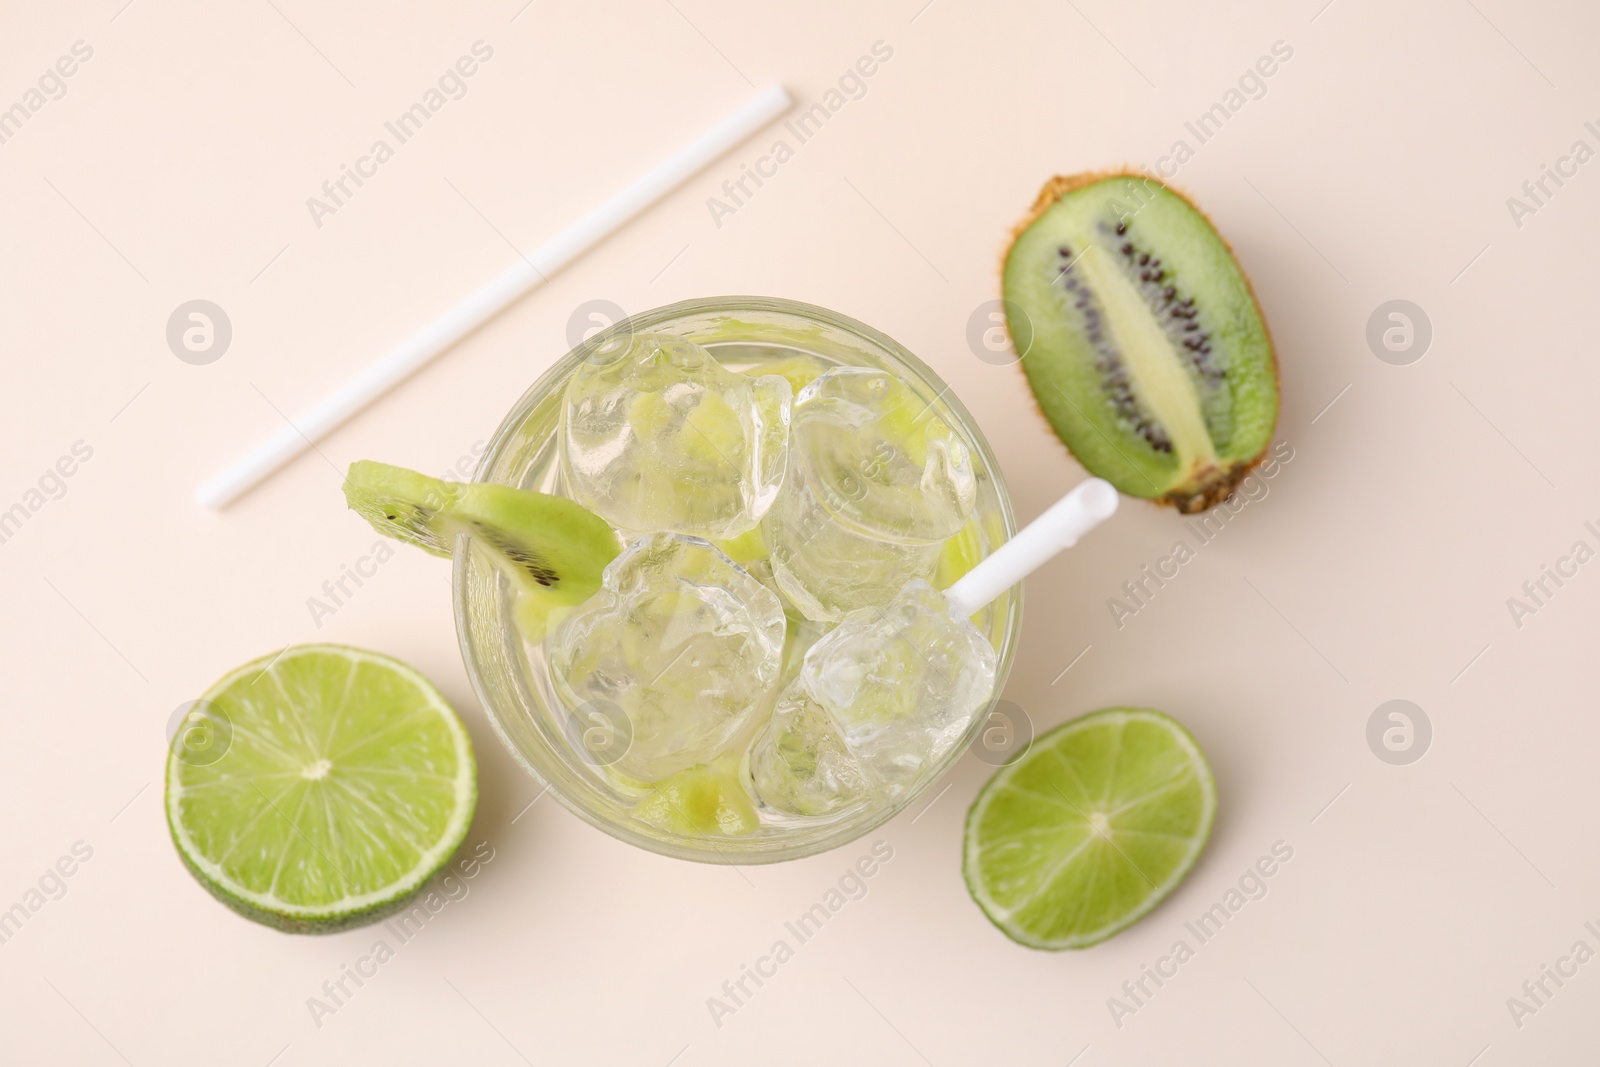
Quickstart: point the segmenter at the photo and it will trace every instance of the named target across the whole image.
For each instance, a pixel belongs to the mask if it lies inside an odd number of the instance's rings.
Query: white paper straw
[[[356,375],[198,489],[195,499],[214,510],[226,507],[416,371],[612,233],[789,108],[792,100],[783,86],[774,83],[562,231]]]
[[[1117,511],[1119,498],[1114,487],[1102,479],[1091,478],[1084,481],[950,587],[946,593],[957,615],[964,617],[975,613],[1061,551],[1075,544],[1080,538]]]

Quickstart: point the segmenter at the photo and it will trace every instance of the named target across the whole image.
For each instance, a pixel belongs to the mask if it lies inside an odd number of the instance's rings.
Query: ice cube
[[[754,529],[774,501],[785,472],[792,392],[788,381],[775,375],[753,377],[725,370],[704,348],[676,337],[644,334],[620,340],[592,356],[573,373],[564,396],[561,433],[562,471],[573,498],[617,526],[635,532],[671,531],[705,538],[729,539]]]
[[[969,619],[957,615],[945,595],[919,579],[912,582],[885,608],[865,608],[852,613],[809,649],[797,682],[826,713],[846,747],[868,774],[893,797],[915,786],[930,767],[958,742],[993,692],[997,657],[991,644]]]
[[[771,718],[750,749],[749,772],[753,793],[764,805],[794,816],[817,816],[834,813],[869,795],[871,786],[854,757],[850,754],[826,710],[810,698],[802,686],[792,684],[783,694]]]
[[[610,761],[610,770],[635,782],[652,782],[711,759],[728,748],[778,681],[785,635],[785,617],[777,597],[716,548],[701,539],[657,533],[632,544],[605,569],[601,590],[557,624],[546,643],[550,674],[562,703],[574,716],[592,707],[614,708],[622,729],[632,736],[622,754]]]
[[[910,580],[931,576],[944,541],[961,529],[976,506],[976,479],[969,447],[927,401],[894,376],[871,368],[834,368],[803,388],[794,406],[787,481],[762,525],[777,578],[788,599],[810,618],[835,621],[851,610],[885,603]]]

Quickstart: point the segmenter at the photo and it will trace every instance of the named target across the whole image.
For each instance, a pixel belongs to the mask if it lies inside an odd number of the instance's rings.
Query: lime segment
[[[970,893],[984,913],[1007,935],[1028,947],[1053,950],[1088,947],[1110,937],[1148,913],[1184,879],[1206,844],[1216,811],[1216,789],[1211,771],[1195,739],[1176,721],[1155,709],[1113,708],[1088,714],[1040,736],[1024,757],[996,773],[982,789],[968,814],[964,845],[964,870]]]
[[[476,802],[475,763],[468,734],[443,696],[419,673],[388,657],[341,646],[298,646],[239,668],[212,687],[189,714],[193,726],[175,736],[167,764],[166,808],[170,830],[183,862],[213,895],[251,919],[291,932],[328,932],[373,921],[397,909],[447,861],[466,833]]]

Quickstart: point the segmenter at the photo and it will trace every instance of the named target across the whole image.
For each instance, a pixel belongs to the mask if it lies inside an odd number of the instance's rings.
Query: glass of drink
[[[599,699],[569,677],[575,661],[603,654],[634,636],[592,626],[597,608],[586,603],[542,640],[528,640],[517,621],[515,593],[498,571],[463,539],[453,558],[458,637],[472,682],[498,735],[523,767],[578,816],[624,841],[664,854],[711,863],[769,863],[814,854],[857,839],[906,807],[957,760],[983,721],[987,703],[899,751],[878,735],[873,743],[889,752],[893,773],[871,776],[875,786],[832,799],[776,797],[771,766],[813,774],[829,752],[809,750],[804,731],[776,729],[774,712],[793,721],[806,650],[846,618],[892,642],[894,621],[869,616],[900,597],[907,573],[943,589],[1017,532],[1003,478],[983,435],[961,403],[928,367],[889,337],[843,315],[798,302],[762,297],[724,297],[681,302],[630,317],[586,340],[547,371],[512,409],[488,445],[476,479],[576,498],[618,524],[626,549],[608,572],[608,586],[625,585],[636,599],[644,574],[689,567],[689,582],[742,606],[773,670],[743,672],[708,655],[703,692],[682,659],[659,667],[677,672],[678,687],[645,710],[623,698]],[[674,339],[702,347],[724,370],[752,377],[768,433],[779,409],[788,429],[787,481],[763,486],[759,460],[746,487],[764,517],[756,531],[712,543],[651,526],[664,491],[682,497],[680,512],[712,538],[726,531],[729,501],[743,484],[686,473],[680,485],[662,481],[659,469],[606,488],[625,525],[590,502],[594,487],[574,483],[590,452],[562,422],[573,381],[646,337],[671,359]],[[1020,587],[1013,587],[971,617],[985,646],[983,685],[1001,692],[1014,654],[1021,609]],[[742,717],[722,718],[704,753],[681,758],[662,739],[661,722],[704,722],[741,676],[758,690]],[[889,440],[916,439],[910,460],[951,476],[949,483],[930,474],[905,492],[889,493],[883,466],[909,458],[870,437],[880,416]],[[685,434],[711,465],[746,458],[710,424]],[[910,647],[911,666],[926,676],[931,658]],[[838,461],[857,445],[864,449],[861,465]],[[928,633],[908,609],[906,626]],[[633,419],[659,417],[636,404]],[[629,611],[623,595],[601,592]],[[586,682],[606,674],[591,664]]]

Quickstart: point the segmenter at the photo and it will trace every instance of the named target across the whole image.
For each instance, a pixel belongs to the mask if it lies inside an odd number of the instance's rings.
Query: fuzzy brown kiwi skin
[[[1192,493],[1173,492],[1159,498],[1154,498],[1156,503],[1173,505],[1181,514],[1196,514],[1204,512],[1223,503],[1233,495],[1238,486],[1264,459],[1267,449],[1263,448],[1261,452],[1247,462],[1237,464]]]
[[[1194,200],[1174,186],[1128,167],[1052,177],[1044,184],[1029,211],[1014,227],[1000,259],[1000,276],[1018,238],[1062,197],[1079,189],[1113,178],[1140,179],[1160,186],[1182,200],[1206,221],[1237,265],[1240,261],[1226,238]],[[1205,483],[1192,492],[1174,492],[1152,499],[1155,503],[1173,506],[1182,514],[1198,514],[1227,501],[1244,479],[1264,460],[1271,443],[1270,434],[1268,442],[1256,456],[1210,475]],[[1274,381],[1279,393],[1280,402],[1275,413],[1274,432],[1277,416],[1281,411],[1281,368],[1269,325],[1264,314],[1260,318],[1273,360]],[[1240,273],[1252,301],[1259,311],[1261,305],[1248,275],[1240,264]],[[1049,421],[1030,387],[1029,395],[1041,419],[1049,426]],[[1017,367],[1021,366],[1020,352]]]

